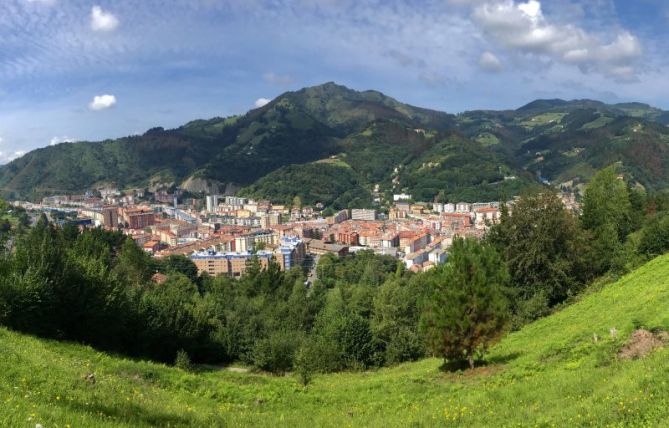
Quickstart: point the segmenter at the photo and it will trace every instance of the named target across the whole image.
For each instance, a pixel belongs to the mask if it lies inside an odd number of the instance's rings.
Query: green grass
[[[662,426],[669,417],[669,349],[657,350],[642,360],[620,361],[615,355],[632,331],[639,326],[669,329],[669,256],[660,257],[600,291],[589,293],[574,305],[506,337],[487,355],[488,364],[472,371],[449,373],[439,372],[440,360],[430,359],[377,371],[316,376],[311,386],[301,387],[294,378],[218,371],[188,373],[162,365],[113,357],[83,346],[41,340],[0,329],[0,426],[34,427],[37,422],[46,427],[177,426],[399,426],[541,426]],[[86,373],[95,373],[97,381],[93,386],[84,380]],[[619,331],[617,339],[609,336],[611,326]],[[594,343],[593,333],[603,338]]]
[[[479,143],[486,147],[496,145],[500,143],[500,141],[495,135],[486,132],[479,135],[476,139]]]
[[[327,164],[342,168],[351,169],[351,166],[342,159],[338,157],[332,157],[324,159],[323,159],[313,162],[316,164]]]
[[[614,119],[610,117],[606,116],[601,116],[596,119],[582,126],[582,129],[594,129],[603,127],[614,121]]]
[[[528,129],[532,129],[537,126],[543,126],[548,124],[553,123],[559,124],[563,118],[568,114],[566,113],[560,113],[550,112],[537,115],[526,120],[520,123],[520,125]]]

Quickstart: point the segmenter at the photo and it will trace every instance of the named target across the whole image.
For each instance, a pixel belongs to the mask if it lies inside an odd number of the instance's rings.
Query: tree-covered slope
[[[318,202],[335,209],[340,209],[360,207],[371,205],[371,195],[369,191],[367,182],[347,164],[336,159],[328,159],[316,162],[283,167],[260,179],[254,184],[243,189],[239,195],[262,199],[269,199],[279,203],[291,205],[295,197],[299,197],[303,204],[312,206]]]
[[[202,139],[186,138],[178,132],[159,129],[148,132],[144,135],[97,143],[86,142],[76,143],[65,143],[36,150],[0,168],[0,187],[3,195],[11,198],[32,197],[48,194],[82,191],[99,184],[123,186],[145,183],[152,177],[156,175],[164,176],[167,181],[174,181],[189,174],[193,169],[207,162],[217,150],[215,142]]]
[[[639,103],[632,103],[609,105],[597,101],[587,100],[566,101],[560,100],[537,100],[514,111],[472,111],[458,116],[458,129],[465,135],[489,147],[504,157],[506,161],[524,169],[537,176],[555,183],[561,183],[573,180],[577,183],[587,182],[595,171],[613,163],[619,163],[621,172],[625,173],[629,179],[653,190],[663,189],[669,186],[669,129],[667,125],[667,112]]]
[[[468,112],[456,115],[410,106],[375,91],[358,92],[332,82],[280,95],[267,105],[240,116],[193,121],[173,130],[154,129],[142,135],[95,143],[87,142],[59,145],[36,150],[0,168],[0,197],[37,199],[46,194],[82,192],[87,189],[109,185],[121,187],[184,184],[196,178],[217,184],[220,189],[255,185],[253,193],[261,196],[267,174],[292,165],[308,164],[335,155],[349,165],[365,182],[367,193],[378,185],[382,192],[408,191],[420,199],[477,200],[514,194],[520,189],[545,179],[555,183],[588,181],[595,170],[617,161],[630,179],[652,189],[669,188],[669,113],[643,104],[631,103],[610,105],[590,100],[538,100],[516,110]],[[288,194],[267,190],[265,197],[287,198]],[[518,178],[512,182],[502,180],[512,176]]]
[[[448,129],[454,123],[454,116],[441,112],[416,107],[402,103],[377,91],[371,90],[360,92],[330,82],[322,85],[303,89],[299,91],[287,93],[283,97],[316,119],[339,131],[342,136],[366,128],[370,122],[382,119],[391,120],[402,123],[410,123],[418,127],[441,130]]]
[[[143,135],[96,143],[86,142],[59,145],[36,150],[0,168],[0,194],[10,198],[35,198],[45,194],[78,192],[102,184],[120,186],[146,186],[157,173],[165,181],[178,184],[191,175],[237,185],[248,185],[280,167],[319,160],[341,151],[338,141],[349,134],[365,127],[374,120],[386,120],[412,127],[427,125],[437,128],[446,126],[452,116],[442,113],[413,107],[398,102],[377,92],[359,92],[331,83],[284,94],[263,107],[253,110],[242,116],[193,121],[175,130],[154,129]]]
[[[661,348],[638,360],[620,359],[618,353],[634,330],[642,326],[650,329],[669,330],[669,256],[662,256],[601,290],[592,292],[573,305],[504,338],[486,357],[488,365],[467,372],[440,372],[440,360],[430,359],[365,373],[345,373],[317,376],[309,386],[301,387],[293,377],[276,377],[260,374],[230,372],[219,368],[203,367],[195,374],[158,364],[128,360],[101,353],[87,347],[33,338],[0,328],[0,401],[0,426],[75,426],[79,427],[158,426],[342,426],[560,426],[661,426],[669,417],[669,383],[669,349]]]
[[[316,164],[294,165],[280,169],[260,179],[243,191],[246,195],[284,202],[291,201],[293,196],[299,195],[305,203],[321,202],[335,208],[368,206],[371,202],[370,191],[376,189],[389,198],[392,193],[408,192],[418,200],[469,201],[496,200],[514,195],[536,182],[531,174],[507,164],[502,156],[477,142],[464,138],[458,133],[431,131],[413,128],[391,121],[375,121],[366,128],[339,141],[337,155]]]

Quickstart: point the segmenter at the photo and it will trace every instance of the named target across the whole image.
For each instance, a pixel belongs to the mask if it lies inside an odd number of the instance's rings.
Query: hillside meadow
[[[317,376],[307,388],[300,385],[293,376],[276,377],[263,374],[231,372],[222,368],[199,367],[194,374],[173,367],[112,356],[84,346],[39,339],[0,329],[0,426],[24,427],[108,427],[135,426],[462,426],[657,426],[669,419],[669,349],[658,349],[644,358],[627,361],[616,356],[636,328],[669,329],[669,256],[662,256],[599,291],[589,293],[577,303],[504,338],[474,371],[441,372],[441,360],[431,359],[363,373],[352,372]],[[609,331],[616,328],[615,338]]]

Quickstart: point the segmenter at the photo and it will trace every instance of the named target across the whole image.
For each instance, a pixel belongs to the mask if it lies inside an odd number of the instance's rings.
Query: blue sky
[[[333,80],[355,89],[376,89],[410,104],[452,112],[483,108],[516,108],[536,98],[592,98],[610,102],[641,101],[669,110],[668,58],[669,3],[659,0],[527,0],[98,0],[0,0],[0,163],[16,158],[26,151],[62,141],[112,138],[138,133],[155,126],[174,127],[193,119],[242,113],[284,92]]]

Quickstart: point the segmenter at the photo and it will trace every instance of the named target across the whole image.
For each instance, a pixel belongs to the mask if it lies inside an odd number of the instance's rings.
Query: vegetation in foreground
[[[75,341],[132,357],[172,363],[181,355],[180,362],[227,364],[237,362],[276,374],[297,371],[306,385],[314,374],[385,367],[434,355],[442,357],[450,363],[475,365],[475,355],[481,354],[506,333],[546,315],[580,295],[592,279],[602,275],[617,276],[641,264],[649,256],[663,254],[669,246],[666,209],[663,199],[635,193],[609,168],[597,174],[586,191],[582,217],[567,210],[555,193],[545,190],[524,195],[513,207],[512,217],[504,208],[501,223],[493,227],[484,242],[454,240],[448,263],[421,274],[412,274],[395,258],[365,251],[341,259],[331,255],[320,257],[317,281],[310,287],[299,267],[283,273],[275,262],[263,270],[258,259],[252,259],[243,278],[198,276],[194,263],[182,255],[153,260],[126,236],[97,229],[81,231],[73,226],[56,227],[43,217],[30,229],[15,226],[0,235],[7,245],[0,247],[0,324],[15,330],[48,338]],[[162,284],[151,280],[156,271],[168,275]]]
[[[490,350],[486,365],[471,371],[445,373],[439,370],[442,360],[431,359],[368,372],[317,375],[309,386],[304,387],[291,376],[279,377],[253,373],[237,373],[211,367],[198,367],[196,372],[111,356],[87,347],[39,339],[0,329],[2,356],[0,360],[0,426],[74,426],[78,427],[155,426],[439,426],[658,426],[669,418],[669,349],[660,349],[643,358],[629,361],[616,357],[630,334],[639,327],[669,330],[666,308],[669,303],[669,256],[663,256],[560,312],[536,322],[508,336]]]
[[[8,404],[24,383],[57,384],[56,401],[85,385],[84,403],[116,403],[118,397],[107,397],[98,377],[103,374],[117,388],[136,383],[131,389],[113,390],[128,401],[158,395],[144,420],[136,420],[143,407],[108,406],[89,415],[110,417],[113,422],[151,425],[248,424],[286,419],[292,424],[331,423],[341,413],[361,424],[435,423],[437,409],[452,422],[474,425],[510,423],[519,419],[500,408],[519,396],[529,400],[526,417],[562,425],[577,416],[593,422],[627,422],[621,415],[598,412],[560,413],[574,403],[553,410],[553,401],[564,401],[563,391],[575,391],[566,399],[587,397],[594,409],[611,386],[605,379],[623,376],[621,382],[633,381],[637,390],[655,392],[653,380],[636,373],[624,378],[633,366],[616,357],[631,331],[641,326],[665,332],[669,318],[663,317],[666,258],[659,259],[624,280],[595,293],[588,283],[600,275],[599,288],[653,256],[669,250],[666,198],[632,191],[609,167],[596,175],[586,190],[582,216],[567,211],[555,193],[545,190],[526,194],[514,204],[512,217],[504,206],[502,218],[484,241],[454,240],[448,263],[421,274],[408,273],[395,258],[364,252],[344,258],[323,255],[318,266],[318,279],[309,289],[299,268],[283,273],[274,262],[263,270],[258,260],[251,260],[242,279],[199,277],[193,263],[183,256],[154,261],[131,241],[118,233],[53,226],[44,216],[29,230],[16,223],[0,235],[3,240],[0,262],[0,323],[10,328],[48,338],[86,343],[107,351],[174,364],[175,370],[154,364],[122,362],[138,369],[110,372],[104,364],[120,364],[118,359],[101,355],[80,358],[70,345],[48,344],[30,361],[16,334],[6,333],[11,366],[8,370]],[[68,384],[50,378],[61,372],[48,366],[55,360],[82,370],[78,363],[55,356],[58,352],[89,364],[89,372],[67,374]],[[215,366],[239,363],[278,377],[223,373]],[[653,402],[637,417],[627,403],[630,417],[655,419],[662,415]],[[429,356],[441,357],[450,374],[440,374],[435,359],[404,366],[399,364]],[[151,280],[156,270],[168,275],[162,284]],[[185,405],[197,412],[188,418],[180,409]],[[222,418],[219,407],[233,411],[229,419]],[[647,333],[658,344],[665,333]],[[495,345],[508,330],[520,330]],[[473,369],[457,375],[464,362]],[[46,360],[39,360],[52,349],[59,349]],[[582,298],[574,307],[564,307]],[[250,408],[249,394],[255,397]]]

